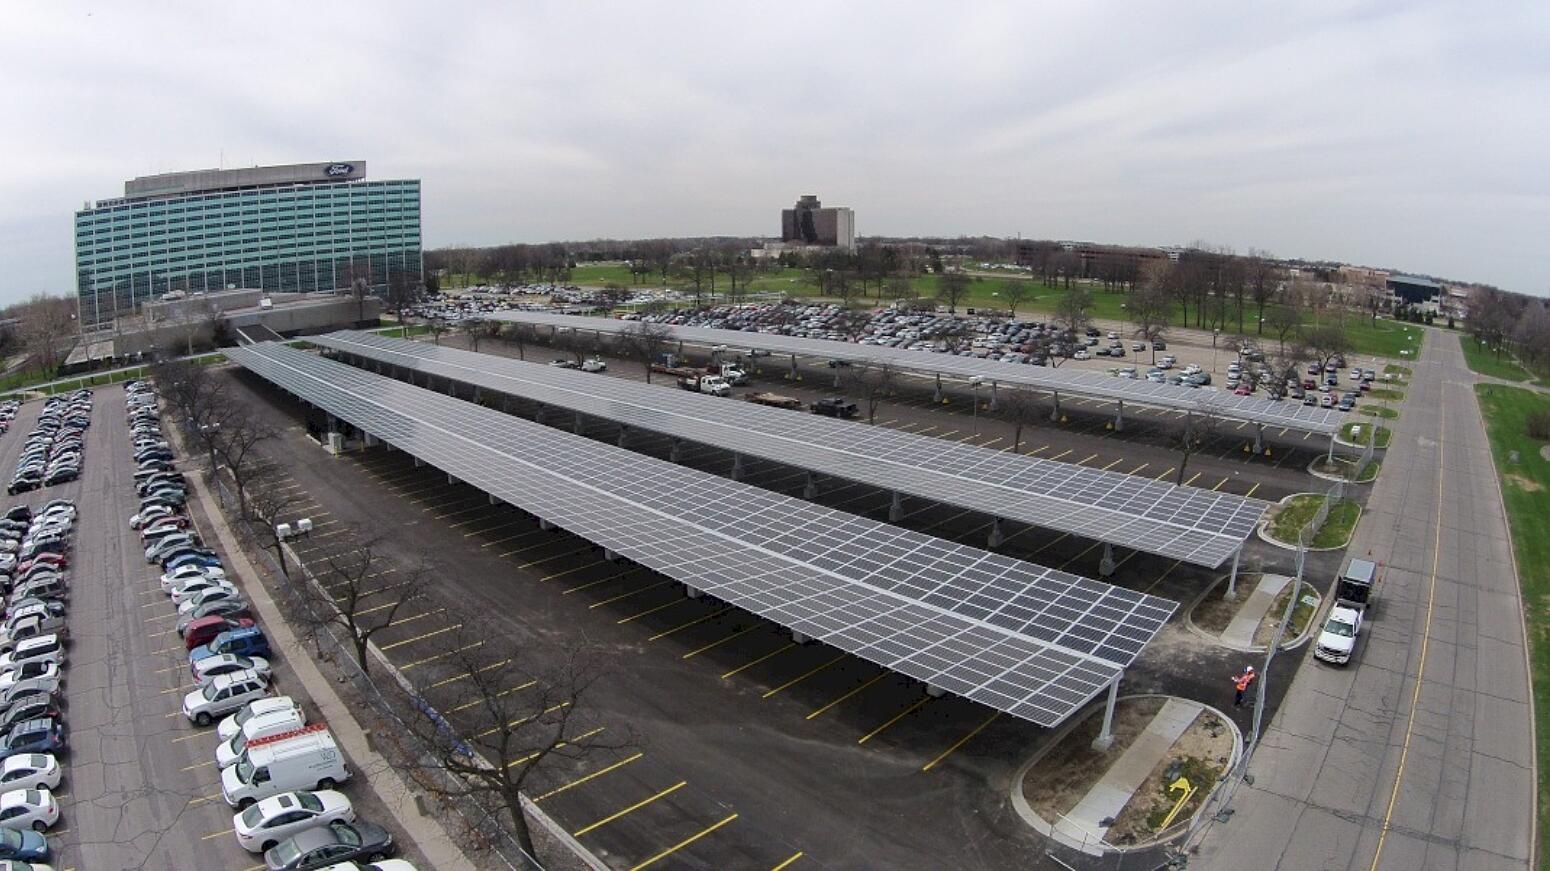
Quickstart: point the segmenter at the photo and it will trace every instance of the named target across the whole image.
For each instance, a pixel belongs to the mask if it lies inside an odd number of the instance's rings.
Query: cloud
[[[1550,180],[1541,168],[1550,132],[1542,96],[1550,90],[1550,5],[1525,2],[1494,3],[1489,13],[1457,3],[1325,2],[1271,8],[1239,3],[1149,4],[707,3],[449,3],[48,3],[8,10],[0,35],[0,109],[9,122],[0,173],[0,300],[72,289],[71,213],[85,200],[118,196],[127,177],[181,169],[365,157],[374,176],[423,178],[427,245],[669,235],[775,233],[778,209],[804,192],[856,208],[862,234],[1001,234],[1167,245],[1206,239],[1218,244],[1427,272],[1544,294],[1548,288],[1540,251],[1550,226]]]

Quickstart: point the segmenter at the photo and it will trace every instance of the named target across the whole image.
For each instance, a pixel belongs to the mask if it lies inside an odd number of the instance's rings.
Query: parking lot
[[[308,435],[307,418],[290,398],[241,373],[231,377],[291,424],[273,453],[291,465],[289,482],[315,532],[297,547],[308,562],[324,559],[360,524],[396,531],[384,544],[384,580],[428,558],[437,576],[433,599],[407,612],[380,636],[379,647],[400,668],[433,686],[446,640],[460,631],[456,615],[472,610],[494,616],[536,656],[563,639],[586,639],[608,661],[608,672],[589,700],[590,729],[629,729],[641,737],[635,748],[547,773],[533,793],[568,830],[619,868],[651,861],[692,868],[881,865],[913,867],[936,860],[963,862],[962,844],[974,844],[973,868],[1033,862],[1040,844],[1004,801],[1013,773],[1049,734],[961,699],[928,697],[917,684],[820,645],[801,645],[771,624],[708,600],[690,600],[662,577],[613,563],[575,536],[540,529],[535,520],[398,453],[379,448],[331,458]],[[1126,678],[1125,692],[1164,691],[1219,701],[1218,679],[1242,666],[1236,655],[1195,643],[1171,626]],[[1113,582],[1189,603],[1203,592],[1212,574],[1121,549]],[[1010,530],[1005,552],[1094,577],[1100,548],[1041,530]],[[905,525],[981,545],[985,522],[928,504],[908,504]],[[888,497],[862,488],[833,488],[819,498],[845,510],[886,512]],[[800,475],[751,465],[746,482],[800,491]],[[1269,568],[1290,556],[1269,549],[1254,556]],[[942,409],[922,407],[911,412],[928,420]],[[688,465],[710,461],[687,451]]]
[[[174,630],[175,610],[157,582],[158,569],[146,563],[138,536],[126,523],[138,506],[132,483],[133,468],[121,386],[97,390],[91,428],[86,431],[81,480],[12,498],[36,506],[54,498],[74,499],[78,507],[69,578],[69,658],[64,683],[68,751],[62,761],[66,775],[57,793],[63,813],[49,835],[55,851],[51,864],[60,869],[147,867],[245,869],[262,866],[262,859],[239,848],[232,834],[232,812],[221,798],[214,760],[214,728],[196,729],[180,712],[183,694],[192,688],[184,645]],[[23,404],[10,435],[0,438],[0,468],[13,465],[24,433],[35,423],[41,402]],[[351,790],[364,817],[385,818],[373,805],[368,789]],[[278,686],[290,693],[300,688],[287,685],[284,653],[276,651]]]

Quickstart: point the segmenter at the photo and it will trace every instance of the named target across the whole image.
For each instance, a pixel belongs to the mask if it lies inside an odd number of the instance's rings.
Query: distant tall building
[[[838,247],[853,251],[855,247],[854,212],[848,207],[837,207],[823,208],[815,195],[803,195],[793,208],[782,210],[782,241],[790,244]]]
[[[175,173],[136,178],[125,183],[124,197],[99,201],[75,214],[75,241],[80,320],[86,329],[109,323],[117,316],[132,314],[136,305],[172,290],[195,292],[237,288],[285,292],[327,290],[349,286],[353,277],[362,277],[379,294],[398,276],[418,284],[422,279],[420,180],[367,181],[364,160]]]

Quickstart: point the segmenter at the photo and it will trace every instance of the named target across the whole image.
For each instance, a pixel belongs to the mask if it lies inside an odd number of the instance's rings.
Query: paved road
[[[1206,829],[1195,866],[1228,871],[1239,869],[1522,869],[1530,864],[1534,802],[1533,735],[1520,605],[1506,522],[1483,424],[1460,348],[1452,335],[1432,332],[1428,336],[1392,446],[1351,550],[1386,562],[1374,618],[1354,665],[1338,671],[1307,657],[1252,767],[1258,781],[1239,792],[1231,822]]]

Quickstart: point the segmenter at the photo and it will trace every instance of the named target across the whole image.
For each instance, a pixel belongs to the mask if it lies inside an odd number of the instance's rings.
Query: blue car
[[[0,760],[14,755],[36,753],[50,753],[59,756],[65,752],[65,742],[60,724],[52,718],[44,717],[18,723],[0,741]]]
[[[47,839],[40,833],[30,830],[0,829],[0,860],[14,860],[32,862],[40,862],[49,860],[50,850]]]
[[[185,565],[200,565],[210,567],[222,567],[221,561],[218,556],[210,551],[201,549],[179,550],[162,562],[163,572],[170,572]]]
[[[271,658],[271,648],[263,631],[255,626],[220,632],[207,644],[197,646],[190,651],[189,658],[191,664],[214,655],[225,654],[232,654],[251,657]]]

